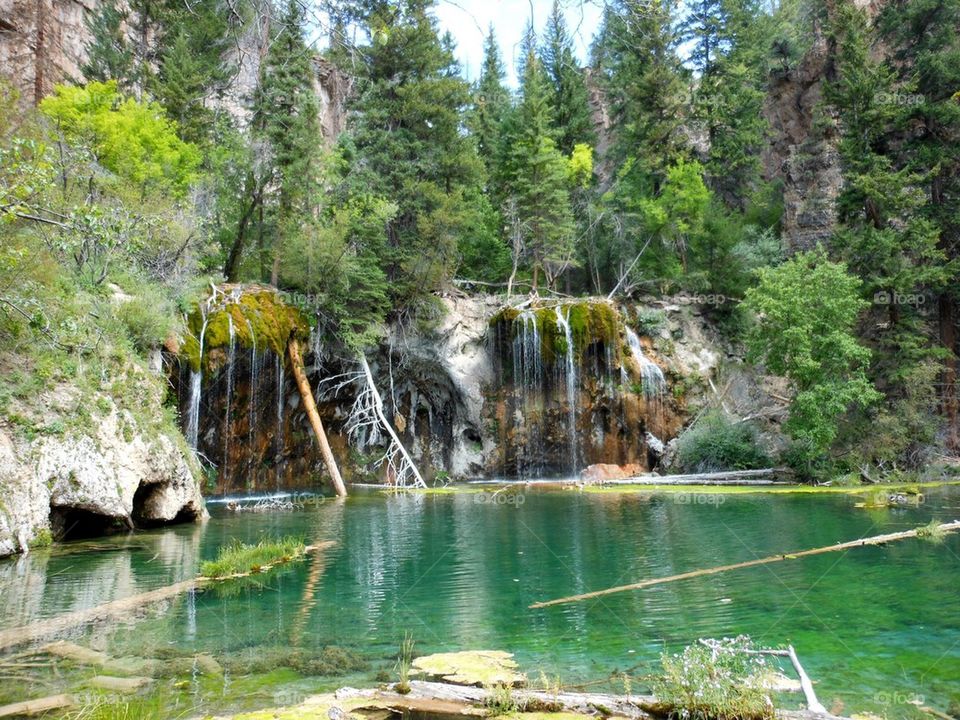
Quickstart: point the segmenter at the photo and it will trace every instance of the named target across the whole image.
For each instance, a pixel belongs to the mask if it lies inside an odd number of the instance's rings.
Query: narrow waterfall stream
[[[565,315],[561,305],[556,305],[556,317],[558,326],[563,329],[566,345],[565,377],[568,412],[568,438],[570,458],[570,469],[572,474],[576,475],[578,469],[578,452],[579,442],[577,436],[577,404],[578,380],[576,355],[573,335],[569,320],[572,307],[568,307]]]
[[[666,382],[665,377],[660,367],[645,355],[638,334],[628,327],[625,329],[628,342],[632,355],[638,366],[641,377],[643,395],[649,399],[662,399],[666,391]]]

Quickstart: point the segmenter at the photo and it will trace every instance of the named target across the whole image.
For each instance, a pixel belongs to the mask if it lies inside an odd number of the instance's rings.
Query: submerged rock
[[[526,681],[526,676],[516,670],[518,666],[511,653],[500,651],[461,651],[463,652],[442,653],[419,657],[413,660],[411,674],[419,674],[456,684],[488,687],[496,685],[509,686],[523,686]]]

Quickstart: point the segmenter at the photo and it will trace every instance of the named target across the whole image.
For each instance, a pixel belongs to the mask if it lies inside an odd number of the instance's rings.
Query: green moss
[[[292,338],[304,341],[309,340],[310,328],[307,319],[299,309],[285,303],[275,289],[253,286],[218,302],[204,314],[206,300],[198,302],[188,317],[188,334],[181,345],[180,354],[195,372],[200,370],[201,336],[203,348],[203,370],[208,372],[215,367],[222,354],[207,352],[229,346],[231,324],[235,340],[241,347],[263,349],[268,348],[281,357],[285,354],[288,341]]]
[[[39,530],[28,544],[31,549],[35,549],[48,547],[52,545],[53,539],[51,531],[47,527]]]

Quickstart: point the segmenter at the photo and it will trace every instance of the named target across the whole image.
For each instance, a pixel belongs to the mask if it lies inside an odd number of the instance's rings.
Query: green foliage
[[[761,447],[756,429],[750,423],[734,421],[720,411],[712,411],[700,417],[693,426],[679,436],[675,463],[682,472],[696,473],[729,470],[742,470],[769,467],[771,459]]]
[[[118,301],[116,312],[135,348],[143,353],[158,347],[173,333],[177,326],[174,304],[171,298],[160,288],[145,283],[139,287],[137,295],[133,298]]]
[[[167,118],[162,107],[155,103],[138,101],[120,96],[114,81],[103,83],[93,82],[84,87],[57,86],[54,94],[44,99],[40,106],[41,111],[52,120],[67,142],[88,147],[97,161],[120,178],[134,184],[144,194],[150,191],[167,191],[181,197],[196,178],[201,155],[195,146],[184,142],[178,137],[176,123]]]
[[[131,79],[134,62],[133,50],[128,42],[124,25],[128,21],[129,12],[118,7],[115,2],[108,1],[101,4],[94,13],[85,15],[85,21],[91,40],[86,46],[87,59],[81,69],[86,80],[105,83],[111,80],[117,81],[122,87],[127,88]]]
[[[682,653],[661,655],[663,675],[654,682],[652,688],[657,700],[677,716],[694,720],[758,720],[773,719],[775,710],[760,679],[771,671],[764,657],[747,653],[754,648],[748,637],[738,637],[707,641],[711,647],[700,644],[687,646]]]
[[[257,574],[269,566],[286,563],[302,557],[305,552],[305,544],[298,538],[284,537],[273,540],[265,539],[255,544],[247,544],[236,540],[220,548],[216,559],[203,562],[200,567],[200,574],[204,577],[217,579],[245,573]]]
[[[396,669],[398,676],[398,682],[395,690],[401,694],[406,694],[410,692],[409,678],[412,665],[414,658],[414,652],[415,642],[411,633],[409,631],[404,633],[404,638],[400,645],[396,663]]]
[[[845,265],[829,261],[822,250],[798,254],[779,267],[760,269],[758,286],[747,291],[746,306],[758,315],[758,321],[748,336],[749,358],[765,362],[768,370],[788,378],[795,391],[786,428],[797,443],[800,455],[812,461],[825,453],[834,441],[843,418],[851,407],[869,405],[878,399],[878,394],[866,376],[865,367],[870,357],[870,351],[859,343],[853,332],[858,314],[867,305],[859,296],[860,280],[848,273]]]
[[[589,147],[596,141],[583,71],[579,66],[573,51],[573,41],[566,24],[559,0],[554,0],[551,12],[547,20],[540,52],[540,59],[551,88],[551,125],[557,146],[562,154],[571,155],[579,144]]]

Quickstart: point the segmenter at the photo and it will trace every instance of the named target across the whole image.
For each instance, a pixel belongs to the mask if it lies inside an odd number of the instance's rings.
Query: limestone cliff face
[[[101,414],[95,431],[79,435],[71,433],[27,439],[11,428],[0,425],[0,556],[26,551],[33,545],[46,543],[52,538],[68,538],[99,534],[113,527],[146,527],[170,522],[201,519],[207,515],[196,477],[199,473],[176,439],[166,435],[143,432],[129,412],[119,410],[103,396],[97,402],[110,408]],[[63,403],[72,392],[69,388],[58,388],[55,398],[44,398],[54,403]]]
[[[597,299],[504,309],[497,297],[443,297],[444,313],[433,328],[392,327],[377,351],[367,354],[389,418],[428,479],[571,476],[592,463],[628,464],[637,471],[653,468],[663,448],[713,395],[709,385],[729,357],[713,340],[708,325],[692,305],[658,302],[618,307]],[[216,468],[216,493],[287,490],[314,486],[323,479],[323,464],[286,361],[262,341],[255,348],[234,342],[233,351],[208,334],[205,352],[216,358],[204,375],[200,392],[192,395],[190,369],[184,362],[172,378],[179,392],[181,417],[188,418],[196,402],[199,452]],[[349,435],[349,414],[361,386],[349,361],[330,359],[316,343],[305,360],[333,450],[347,481],[383,481],[383,439],[367,428]]]
[[[809,250],[830,237],[836,224],[836,201],[842,186],[840,160],[836,147],[838,139],[838,120],[823,103],[823,86],[833,79],[835,50],[819,21],[814,21],[812,45],[799,61],[791,67],[776,69],[771,76],[764,112],[770,127],[770,141],[762,156],[766,178],[782,180],[784,194],[783,239],[789,251]],[[869,16],[875,17],[887,0],[856,0],[857,6],[866,10]],[[834,5],[827,3],[827,13],[832,12]]]
[[[19,90],[22,102],[34,105],[51,92],[56,84],[66,82],[84,82],[82,67],[86,59],[86,47],[91,40],[87,22],[100,8],[102,0],[0,0],[0,75]],[[250,121],[250,104],[259,75],[261,62],[267,51],[270,25],[270,3],[261,2],[248,23],[236,29],[236,37],[224,62],[233,69],[229,83],[222,96],[209,99],[211,107],[221,108],[231,114],[243,128]],[[324,138],[332,142],[343,129],[346,115],[345,103],[351,89],[350,79],[322,58],[316,58],[315,90],[320,104],[320,120]],[[141,42],[130,35],[132,45]]]

